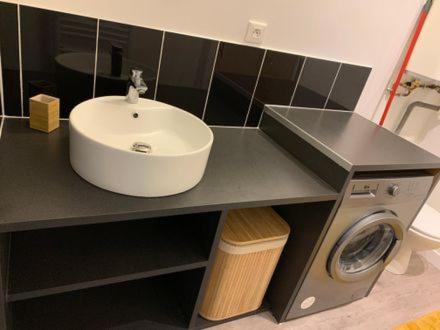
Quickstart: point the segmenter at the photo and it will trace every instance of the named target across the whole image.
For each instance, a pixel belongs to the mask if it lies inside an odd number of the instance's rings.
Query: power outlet
[[[252,43],[261,44],[263,41],[264,36],[267,25],[267,24],[263,22],[249,21],[247,30],[245,38],[245,41]]]

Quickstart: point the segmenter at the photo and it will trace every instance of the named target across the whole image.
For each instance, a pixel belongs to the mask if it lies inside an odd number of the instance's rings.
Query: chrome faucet
[[[147,87],[145,82],[142,77],[142,75],[143,71],[141,70],[132,69],[131,72],[130,78],[127,85],[127,90],[126,101],[129,103],[135,104],[138,102],[139,96],[140,94],[144,94],[147,91],[148,87]]]

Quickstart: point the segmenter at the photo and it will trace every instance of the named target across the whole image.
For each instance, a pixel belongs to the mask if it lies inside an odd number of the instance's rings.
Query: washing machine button
[[[394,197],[396,197],[400,192],[400,187],[396,184],[391,185],[388,189],[388,194]]]

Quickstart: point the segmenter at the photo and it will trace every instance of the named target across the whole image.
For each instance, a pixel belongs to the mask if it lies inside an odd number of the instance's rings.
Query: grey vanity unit
[[[292,233],[282,255],[263,304],[255,313],[271,309],[278,322],[332,307],[309,295],[311,272],[315,260],[319,259],[326,235],[353,180],[388,175],[397,170],[405,176],[431,177],[430,188],[440,165],[439,159],[351,113],[267,107],[259,129],[214,128],[214,143],[205,174],[201,182],[190,191],[177,195],[159,198],[139,198],[121,195],[100,189],[83,180],[71,169],[69,161],[68,124],[62,121],[60,128],[49,135],[30,130],[25,119],[5,119],[0,145],[0,329],[166,329],[205,328],[220,323],[203,320],[198,313],[228,209],[271,206],[291,225]],[[396,246],[399,230],[388,232],[388,248]],[[388,182],[375,189],[364,189],[363,194],[377,194]],[[367,294],[363,286],[353,298]],[[296,311],[297,303],[306,307],[301,314]],[[369,288],[375,282],[368,280]]]
[[[121,195],[97,188],[79,177],[70,167],[68,123],[62,121],[59,129],[48,135],[30,129],[26,120],[6,119],[0,143],[0,288],[0,329],[170,329],[205,328],[215,324],[200,317],[198,313],[227,211],[231,209],[278,205],[293,207],[297,204],[312,204],[329,213],[338,197],[338,192],[258,129],[214,128],[214,143],[204,177],[196,187],[185,193],[161,198],[140,198]],[[266,301],[256,313],[269,308]]]

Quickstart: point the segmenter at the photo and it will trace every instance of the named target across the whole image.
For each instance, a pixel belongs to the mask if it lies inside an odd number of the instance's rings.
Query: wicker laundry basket
[[[229,212],[218,248],[217,254],[209,280],[205,295],[200,311],[200,315],[209,320],[221,320],[256,310],[260,307],[266,291],[290,231],[288,224],[270,207],[263,208],[240,209]]]

